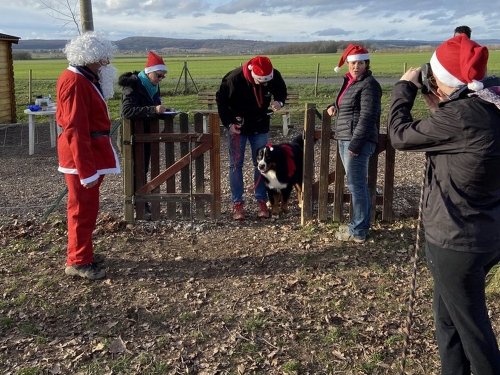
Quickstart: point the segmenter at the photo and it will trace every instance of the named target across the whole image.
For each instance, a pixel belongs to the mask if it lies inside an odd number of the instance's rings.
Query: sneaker
[[[366,239],[366,237],[360,237],[354,236],[347,231],[340,230],[335,233],[335,238],[340,241],[346,242],[365,243]]]
[[[69,276],[77,276],[91,280],[103,279],[106,275],[106,271],[102,268],[98,267],[96,263],[92,263],[85,265],[76,265],[66,266],[65,270],[65,274]]]
[[[239,221],[244,220],[245,217],[244,212],[244,207],[243,202],[235,202],[233,206],[233,219]]]
[[[268,218],[270,217],[270,213],[268,208],[267,206],[267,202],[263,200],[258,200],[258,217],[261,218]]]

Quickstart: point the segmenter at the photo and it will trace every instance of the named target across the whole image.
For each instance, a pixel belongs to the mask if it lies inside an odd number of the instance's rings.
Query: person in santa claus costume
[[[485,291],[486,275],[500,260],[500,79],[486,76],[489,50],[461,34],[442,43],[433,54],[430,61],[431,72],[423,70],[426,80],[422,79],[422,68],[410,68],[394,86],[391,97],[388,132],[392,144],[396,150],[425,152],[426,166],[422,208],[422,219],[425,232],[425,251],[427,263],[434,280],[433,312],[435,323],[435,331],[441,362],[441,375],[500,375],[500,353],[487,308]],[[427,118],[414,119],[411,112],[419,90],[426,81],[430,84],[421,93],[431,113]]]
[[[95,228],[99,207],[99,191],[104,175],[120,173],[119,159],[112,145],[110,136],[111,122],[106,101],[113,96],[113,84],[116,73],[116,69],[109,64],[115,49],[111,42],[93,32],[87,32],[71,40],[64,49],[70,66],[59,76],[56,87],[57,97],[56,122],[61,128],[57,146],[59,165],[58,170],[64,174],[68,190],[67,209],[67,255],[65,273],[71,276],[77,276],[93,280],[105,278],[107,272],[97,264],[93,251],[92,234]]]

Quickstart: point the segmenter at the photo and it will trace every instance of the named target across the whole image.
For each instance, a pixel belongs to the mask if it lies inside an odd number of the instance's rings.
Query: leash
[[[59,194],[51,205],[45,212],[42,217],[42,222],[46,221],[48,217],[60,203],[64,196],[68,193],[68,189],[66,185],[65,187]],[[116,122],[118,123],[114,124],[110,132],[109,131],[109,136],[112,136],[121,125],[121,122]]]
[[[413,312],[416,293],[416,285],[417,269],[420,247],[420,236],[422,219],[423,203],[426,169],[426,162],[423,167],[420,196],[415,243],[415,248],[413,256],[413,266],[411,280],[411,288],[408,303],[408,313],[406,319],[406,325],[404,329],[405,339],[403,347],[403,351],[399,375],[405,375],[406,361],[410,345],[411,328],[413,323]]]

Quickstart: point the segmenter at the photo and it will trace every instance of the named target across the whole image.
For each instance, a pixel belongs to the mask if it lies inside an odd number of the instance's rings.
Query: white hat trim
[[[437,57],[436,52],[434,52],[431,58],[430,63],[433,75],[440,81],[445,85],[449,87],[457,87],[466,84],[455,77],[445,69],[439,61]]]
[[[346,61],[348,62],[364,60],[368,60],[369,58],[369,54],[354,54],[352,55],[348,55]]]
[[[147,67],[144,70],[146,74],[157,71],[168,71],[167,67],[165,65],[161,64],[157,65],[155,65]]]
[[[252,69],[251,73],[253,78],[258,81],[261,82],[265,82],[270,81],[273,77],[273,70],[269,75],[265,76],[260,76],[254,73]]]

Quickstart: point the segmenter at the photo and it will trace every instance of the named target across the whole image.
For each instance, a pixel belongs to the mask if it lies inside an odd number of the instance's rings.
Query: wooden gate
[[[343,203],[350,201],[350,193],[344,193],[344,185],[345,171],[336,146],[335,170],[330,173],[330,142],[333,137],[331,130],[331,118],[325,110],[322,115],[321,129],[316,129],[315,122],[318,113],[315,104],[306,104],[304,122],[304,162],[303,199],[301,220],[302,225],[313,219],[313,203],[317,202],[318,211],[317,216],[318,220],[323,221],[327,220],[328,214],[328,204],[333,202],[333,221],[343,221]],[[390,222],[393,220],[393,195],[394,181],[395,151],[390,142],[387,134],[380,134],[376,151],[369,160],[368,183],[372,200],[372,222],[375,218],[377,204],[382,206],[382,220]],[[385,151],[384,185],[382,193],[378,195],[376,190],[378,174],[378,167],[379,155]],[[315,170],[314,145],[320,140],[319,181],[314,181]],[[329,189],[330,184],[334,184],[334,192],[330,194]]]
[[[220,161],[220,130],[218,114],[209,114],[209,133],[203,133],[203,114],[194,113],[194,132],[189,130],[189,119],[187,113],[180,113],[176,115],[166,114],[153,119],[123,120],[122,137],[125,219],[128,222],[146,218],[146,204],[150,207],[151,220],[159,220],[162,216],[172,219],[180,215],[185,218],[205,218],[207,209],[211,218],[218,218],[221,212]],[[145,174],[144,147],[148,142],[151,146],[151,158],[150,169],[148,179]],[[209,177],[210,191],[206,191],[205,182]],[[209,152],[208,168],[204,155]],[[165,169],[160,172],[162,164]]]

